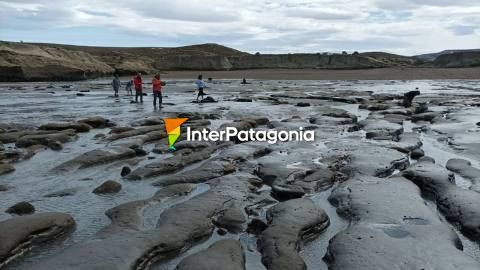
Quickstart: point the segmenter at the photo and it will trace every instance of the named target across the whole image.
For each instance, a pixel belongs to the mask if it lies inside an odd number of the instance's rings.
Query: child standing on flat
[[[197,103],[199,98],[201,95],[201,100],[203,100],[203,97],[207,94],[205,93],[204,92],[205,84],[203,80],[203,76],[201,75],[199,75],[197,81],[195,83],[197,87],[198,94],[196,99]]]

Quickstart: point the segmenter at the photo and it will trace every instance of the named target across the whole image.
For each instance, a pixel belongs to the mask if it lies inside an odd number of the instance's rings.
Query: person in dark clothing
[[[120,78],[119,80],[119,76],[120,75],[116,74],[115,73],[114,78],[112,82],[112,86],[114,91],[114,96],[117,97],[118,97],[118,92],[121,85]]]
[[[128,81],[126,85],[127,96],[133,96],[132,91],[133,81],[132,79]]]
[[[143,91],[142,78],[140,73],[139,73],[134,77],[133,82],[136,93],[135,94],[135,103],[138,103],[138,97],[140,97],[140,103],[143,103]]]

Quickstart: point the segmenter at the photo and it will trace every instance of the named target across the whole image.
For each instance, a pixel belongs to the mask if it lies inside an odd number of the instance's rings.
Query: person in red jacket
[[[140,103],[143,103],[143,90],[141,73],[139,73],[133,78],[133,82],[136,93],[135,96],[135,103],[138,103],[138,97],[140,97]]]
[[[156,107],[156,101],[158,97],[159,102],[159,106],[161,109],[162,105],[162,86],[164,86],[166,84],[162,81],[161,80],[160,75],[161,74],[157,73],[152,80],[153,99],[153,104],[155,109]]]

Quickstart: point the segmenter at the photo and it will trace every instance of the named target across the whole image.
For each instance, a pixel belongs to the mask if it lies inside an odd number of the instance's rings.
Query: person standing
[[[134,77],[133,82],[136,93],[135,94],[135,103],[138,103],[138,97],[140,97],[140,103],[143,103],[143,84],[142,80],[141,73],[139,73]]]
[[[152,80],[153,99],[153,105],[155,109],[156,107],[156,102],[158,97],[159,103],[159,108],[162,108],[162,86],[164,86],[166,84],[162,81],[161,80],[160,75],[161,74],[157,73]]]
[[[133,96],[132,92],[133,80],[131,79],[127,82],[126,87],[127,96]]]
[[[116,74],[115,73],[114,78],[112,82],[112,86],[114,91],[114,96],[117,97],[118,97],[118,92],[121,85],[120,78],[119,80],[119,76],[120,75]]]
[[[203,80],[203,76],[201,75],[199,75],[197,81],[195,83],[197,87],[198,94],[196,99],[197,103],[200,96],[202,101],[205,94],[206,95],[204,92],[204,88],[206,88],[206,86]]]

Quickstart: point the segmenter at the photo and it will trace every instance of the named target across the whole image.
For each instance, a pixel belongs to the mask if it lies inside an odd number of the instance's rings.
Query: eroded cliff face
[[[45,46],[15,43],[2,43],[0,45],[0,81],[31,81],[54,80],[80,80],[104,75],[113,71],[112,67],[89,54],[81,51],[73,51],[59,47]]]
[[[480,51],[471,51],[467,52],[459,52],[440,55],[441,56],[437,57],[433,63],[437,67],[453,68],[466,67],[473,67],[480,66]]]
[[[257,54],[253,55],[215,44],[208,44],[174,48],[119,48],[93,47],[47,44],[32,44],[9,42],[0,42],[0,81],[34,81],[57,80],[80,80],[102,76],[113,73],[116,69],[121,75],[130,75],[138,72],[151,74],[160,70],[218,70],[253,69],[273,69],[277,68],[294,69],[356,69],[389,67],[396,64],[367,55],[357,54],[352,55],[348,54]]]
[[[370,68],[387,67],[385,64],[372,58],[358,55],[347,55],[335,54],[331,55],[321,54],[285,54],[279,55],[270,54],[266,55],[249,55],[230,58],[233,68],[238,69],[276,68],[291,68],[295,69],[308,68],[317,69],[315,68],[334,69],[353,69]]]

